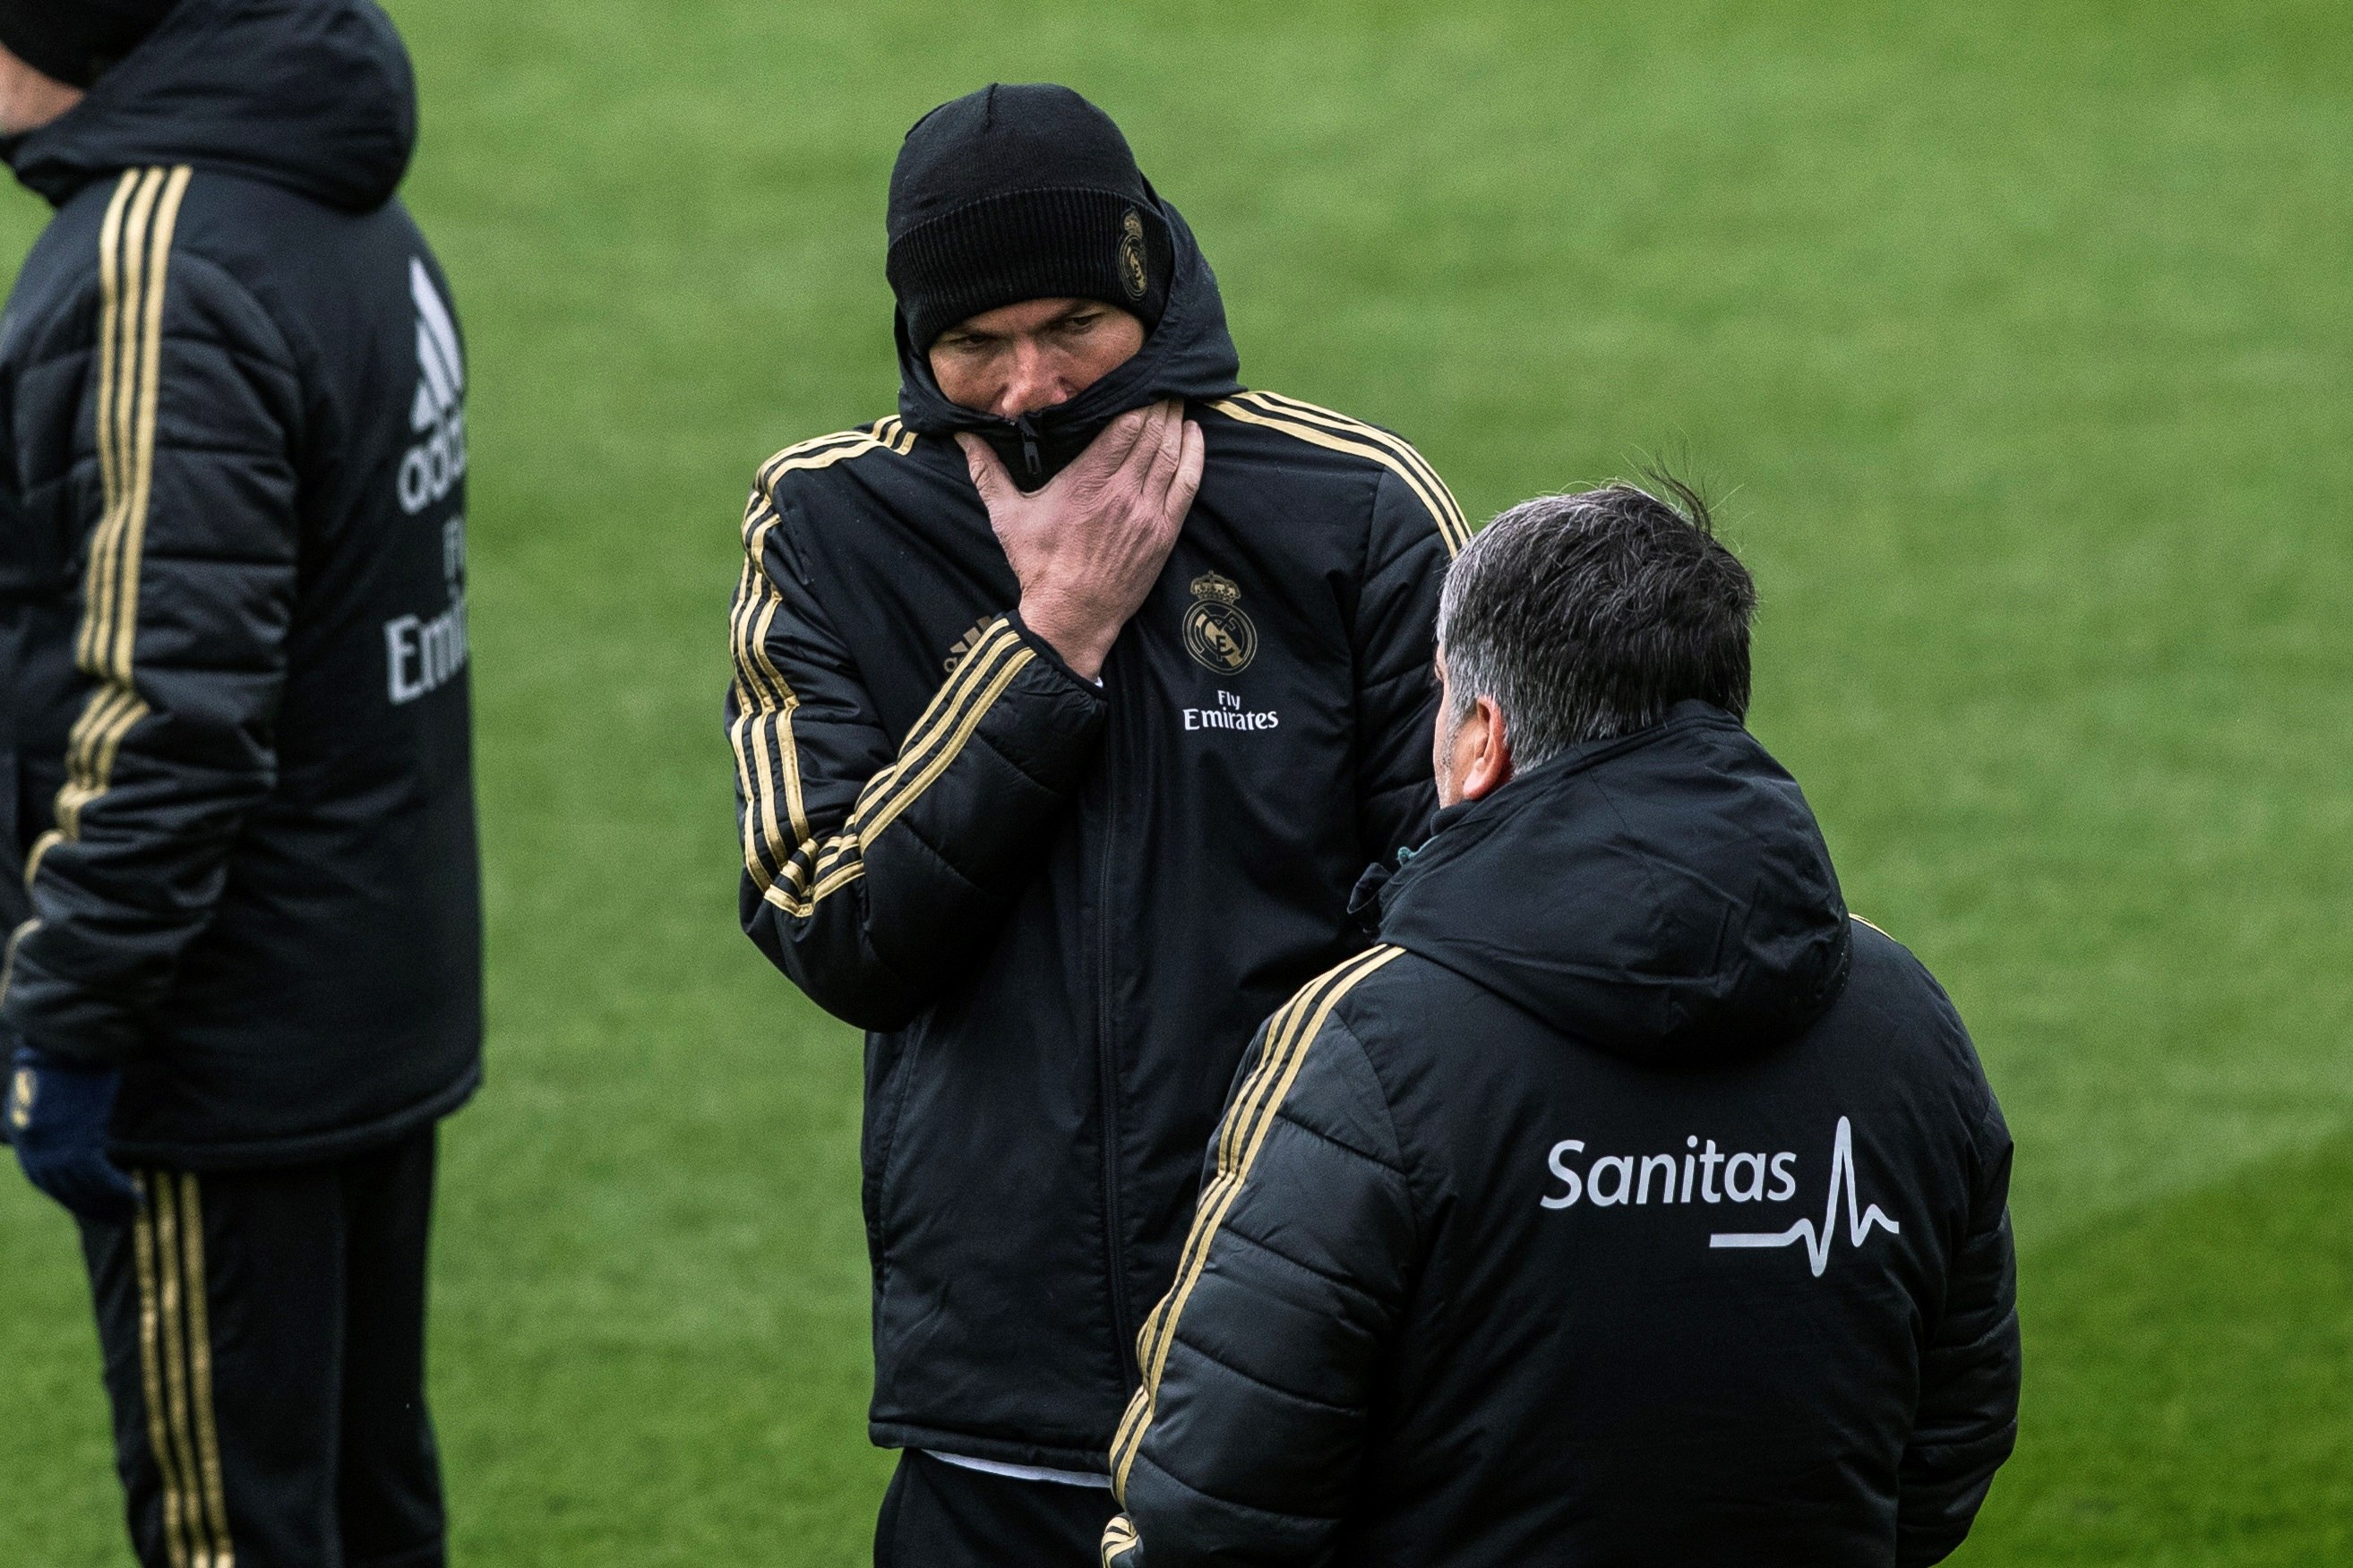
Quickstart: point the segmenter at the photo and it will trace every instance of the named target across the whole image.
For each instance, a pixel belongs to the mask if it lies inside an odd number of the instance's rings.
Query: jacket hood
[[[370,212],[392,197],[406,170],[417,133],[415,84],[408,55],[389,17],[370,0],[182,0],[153,32],[100,80],[79,105],[47,127],[0,144],[0,150],[22,183],[58,205],[88,184],[132,166],[180,163],[262,180],[343,210]]]
[[[1441,812],[1435,835],[1377,889],[1380,937],[1459,973],[1569,1037],[1617,1055],[1659,1067],[1723,1059],[1767,1050],[1810,1027],[1843,989],[1852,954],[1846,911],[1824,840],[1797,784],[1728,712],[1686,701],[1660,724],[1629,737],[1573,749],[1481,800]]]
[[[1042,485],[1077,456],[1103,426],[1122,414],[1167,399],[1202,401],[1240,392],[1239,363],[1215,278],[1189,227],[1173,206],[1152,193],[1170,235],[1173,264],[1169,297],[1161,320],[1135,355],[1076,397],[1015,421],[954,404],[939,390],[924,353],[911,343],[902,319],[895,331],[902,378],[899,412],[909,429],[943,436],[967,429],[983,435],[1004,460],[1008,472],[1025,490]]]

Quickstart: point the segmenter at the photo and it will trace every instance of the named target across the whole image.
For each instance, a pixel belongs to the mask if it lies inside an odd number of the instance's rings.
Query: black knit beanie
[[[1173,248],[1165,221],[1121,132],[1106,113],[1068,88],[1047,84],[994,85],[932,110],[910,130],[894,166],[889,192],[887,273],[912,346],[925,350],[946,328],[979,313],[1033,299],[1071,297],[1103,300],[1139,316],[1149,331],[1166,310]]]
[[[89,89],[101,73],[136,47],[169,13],[177,0],[0,0],[0,45],[41,73],[72,87]]]

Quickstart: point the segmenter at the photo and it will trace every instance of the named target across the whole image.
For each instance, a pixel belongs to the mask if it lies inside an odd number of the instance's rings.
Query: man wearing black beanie
[[[995,85],[934,110],[910,131],[891,182],[887,227],[902,385],[897,415],[783,449],[761,468],[745,517],[728,725],[737,772],[744,930],[823,1008],[867,1029],[864,1204],[875,1288],[873,1440],[903,1450],[877,1531],[878,1563],[1086,1565],[1113,1511],[1105,1454],[1134,1387],[1141,1321],[1174,1279],[1209,1138],[1255,1026],[1299,985],[1362,951],[1349,895],[1364,866],[1422,837],[1431,809],[1432,628],[1440,576],[1468,531],[1445,486],[1407,442],[1366,423],[1242,384],[1214,277],[1183,219],[1144,177],[1111,118],[1064,87]]]
[[[90,1282],[132,1548],[144,1568],[435,1568],[446,1559],[439,1467],[424,1392],[426,1270],[439,1123],[480,1081],[480,929],[465,649],[465,353],[446,277],[396,195],[415,141],[415,81],[399,36],[370,0],[0,0],[0,157],[55,209],[8,296],[0,359],[0,1049],[9,1063],[1,1127],[26,1179],[74,1215]]]

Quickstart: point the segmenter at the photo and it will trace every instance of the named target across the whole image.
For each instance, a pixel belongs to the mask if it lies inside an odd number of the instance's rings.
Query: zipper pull
[[[1029,416],[1024,415],[1015,421],[1016,428],[1021,437],[1022,452],[1027,477],[1033,482],[1042,478],[1042,459],[1036,429]]]

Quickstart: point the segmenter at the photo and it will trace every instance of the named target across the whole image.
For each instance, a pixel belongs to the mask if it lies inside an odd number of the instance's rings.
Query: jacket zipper
[[[1033,484],[1043,476],[1042,459],[1037,429],[1031,416],[1025,413],[1014,421],[1016,430],[1020,437],[1026,476]]]
[[[1103,1138],[1103,1206],[1108,1289],[1118,1362],[1131,1386],[1139,1379],[1124,1268],[1124,1223],[1120,1195],[1120,1115],[1113,1012],[1113,958],[1114,948],[1114,875],[1119,800],[1113,761],[1116,753],[1117,715],[1114,709],[1103,754],[1103,779],[1105,799],[1099,897],[1096,964],[1098,1062]],[[1105,660],[1103,673],[1107,689],[1116,648]]]

